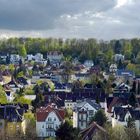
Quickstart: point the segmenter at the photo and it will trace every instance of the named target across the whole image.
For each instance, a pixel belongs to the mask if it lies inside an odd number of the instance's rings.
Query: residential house
[[[15,92],[21,90],[19,89],[23,88],[23,86],[16,82],[16,80],[12,77],[10,82],[5,85],[7,85]]]
[[[140,135],[140,108],[136,108],[136,109],[133,108],[129,105],[125,105],[127,106],[116,106],[113,111],[112,122],[112,127],[114,127],[114,126],[119,124],[124,126],[128,126],[127,125],[129,118],[132,118],[134,121],[136,128],[137,131]]]
[[[82,129],[88,128],[87,127],[92,118],[99,109],[101,109],[101,106],[93,101],[89,100],[85,100],[81,102],[76,104],[75,108],[74,106],[73,115],[73,127],[79,128]]]
[[[19,82],[21,86],[22,85],[25,87],[29,86],[30,84],[31,86],[31,79],[28,79],[24,77],[19,77],[17,78],[18,84]]]
[[[10,57],[10,62],[14,64],[18,64],[21,58],[18,54],[11,54]]]
[[[117,65],[115,64],[111,64],[109,69],[110,73],[116,73],[117,69]]]
[[[32,61],[34,58],[35,57],[31,54],[28,54],[26,57],[27,61]]]
[[[37,136],[40,137],[55,137],[55,131],[59,128],[60,124],[64,122],[65,113],[64,109],[58,109],[56,105],[52,103],[53,104],[50,104],[46,107],[41,107],[36,110],[36,128]]]
[[[92,60],[87,60],[84,62],[84,66],[89,69],[94,66],[94,64]]]
[[[18,135],[22,133],[23,133],[23,129],[22,125],[23,121],[23,116],[26,111],[27,113],[28,107],[28,105],[12,104],[6,104],[4,105],[0,105],[0,116],[1,128],[0,126],[1,131],[2,131],[6,132],[4,134],[9,137],[14,137],[12,136]]]
[[[44,60],[43,59],[43,54],[39,53],[37,53],[34,57],[34,59],[36,62]]]
[[[95,139],[96,140],[97,137],[95,137],[99,134],[102,134],[104,140],[107,140],[107,132],[103,127],[99,126],[96,122],[92,122],[90,125],[79,133],[79,136],[81,140],[94,140]]]
[[[135,77],[135,73],[133,71],[127,70],[117,70],[116,73],[116,78],[121,80],[125,82],[128,81],[133,81],[133,80]]]
[[[60,61],[63,57],[63,53],[61,52],[56,51],[52,51],[47,53],[47,58],[51,61],[49,62],[55,61],[60,62]]]
[[[66,86],[68,85],[56,82],[52,82],[54,83],[54,91],[57,92],[61,92],[62,91],[67,92],[71,92],[71,89]]]
[[[72,81],[81,80],[79,81],[85,80],[89,80],[90,76],[90,74],[88,73],[77,73],[72,75],[71,74],[71,79]]]
[[[122,91],[124,92],[114,92],[113,95],[109,95],[109,97],[107,99],[107,104],[108,112],[111,113],[113,112],[115,106],[126,105],[129,103],[129,99],[131,95],[131,94],[132,93],[128,92]]]
[[[124,61],[124,55],[120,54],[115,54],[114,58],[115,62],[118,62],[121,61],[119,60]]]

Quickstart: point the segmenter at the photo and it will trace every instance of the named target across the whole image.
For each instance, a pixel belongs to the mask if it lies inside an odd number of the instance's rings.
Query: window
[[[93,116],[94,115],[94,111],[92,110],[89,111],[89,116]]]
[[[83,126],[83,121],[81,121],[81,126]]]
[[[56,121],[56,118],[54,118],[54,121]]]
[[[48,120],[49,121],[51,122],[52,120],[53,119],[49,117]]]

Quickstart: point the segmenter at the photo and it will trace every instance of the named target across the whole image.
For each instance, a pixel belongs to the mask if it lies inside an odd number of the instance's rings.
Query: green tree
[[[0,102],[1,104],[5,104],[8,103],[7,99],[6,94],[2,86],[0,84]]]
[[[90,122],[94,121],[98,123],[97,124],[101,125],[99,126],[104,126],[107,121],[107,118],[105,112],[101,109],[97,111],[93,117]]]
[[[24,57],[25,58],[27,54],[26,49],[24,45],[20,45],[19,48],[19,52],[18,52],[20,56]]]
[[[72,125],[71,125],[66,121],[65,123],[60,125],[60,126],[56,132],[56,140],[78,140],[78,135],[79,131],[75,128],[74,129]]]

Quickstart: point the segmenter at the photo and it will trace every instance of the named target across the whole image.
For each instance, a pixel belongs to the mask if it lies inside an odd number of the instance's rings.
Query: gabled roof
[[[17,80],[19,83],[26,85],[28,85],[27,79],[23,77],[18,77]]]
[[[44,122],[50,113],[53,112],[56,114],[60,121],[63,121],[65,116],[65,112],[64,109],[58,109],[51,105],[46,106],[48,107],[40,107],[40,108],[36,110],[36,115],[38,123],[39,122]]]
[[[94,136],[94,134],[95,136],[97,131],[98,131],[102,132],[105,136],[106,138],[107,134],[107,133],[105,129],[97,124],[96,122],[92,122],[90,126],[89,124],[89,127],[86,128],[79,133],[80,137],[81,135],[81,140],[92,140]]]
[[[85,100],[79,103],[77,103],[76,107],[78,110],[82,108],[83,106],[84,108],[84,105],[88,103],[88,104],[97,110],[98,110],[102,107],[101,106],[93,101],[86,99]]]

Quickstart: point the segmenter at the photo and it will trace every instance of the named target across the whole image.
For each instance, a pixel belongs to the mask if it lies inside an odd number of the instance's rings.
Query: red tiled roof
[[[63,121],[65,116],[65,112],[64,109],[58,109],[53,106],[49,105],[46,107],[42,107],[36,110],[36,114],[37,120],[38,121],[40,122],[45,121],[49,114],[49,113],[54,112],[56,114],[60,121]]]

